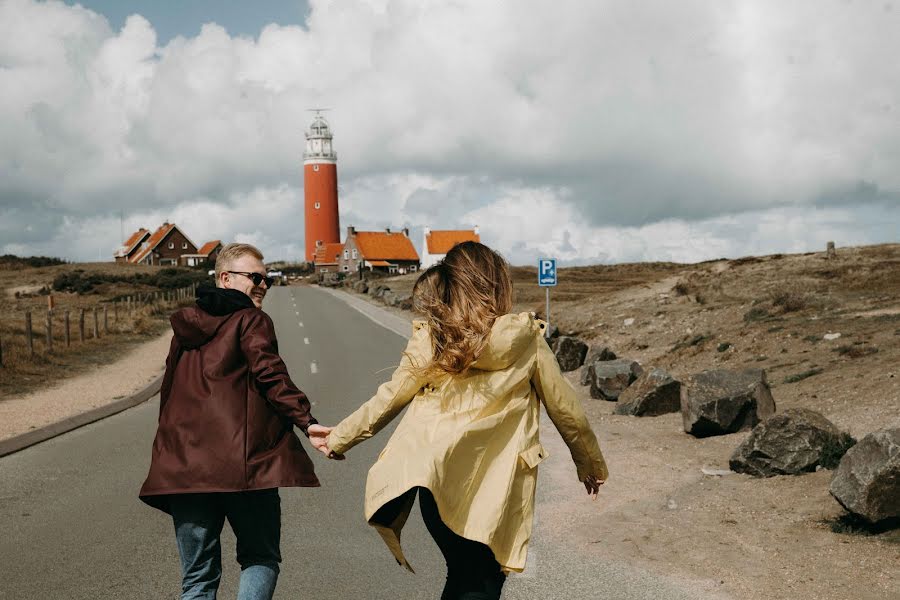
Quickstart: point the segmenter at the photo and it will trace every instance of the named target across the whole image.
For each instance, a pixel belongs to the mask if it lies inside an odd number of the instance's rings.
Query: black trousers
[[[419,488],[420,509],[426,526],[444,556],[448,570],[446,583],[440,600],[499,600],[505,577],[489,546],[458,536],[443,523],[433,496],[430,491],[424,488]]]

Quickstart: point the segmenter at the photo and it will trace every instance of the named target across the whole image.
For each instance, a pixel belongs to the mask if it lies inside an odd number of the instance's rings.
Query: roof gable
[[[480,242],[480,235],[473,230],[432,230],[426,237],[426,252],[430,254],[445,254],[457,244],[468,241]]]
[[[318,265],[327,264],[336,264],[344,247],[344,243],[327,243],[317,246],[313,262]]]
[[[362,257],[368,260],[378,259],[393,260],[418,261],[419,257],[411,241],[403,232],[355,232],[355,241]]]
[[[221,240],[213,240],[206,243],[198,250],[198,254],[206,256],[213,252],[216,248],[222,244]]]
[[[116,252],[114,256],[128,256],[146,237],[150,235],[149,231],[143,228],[141,228],[134,232],[122,245]]]

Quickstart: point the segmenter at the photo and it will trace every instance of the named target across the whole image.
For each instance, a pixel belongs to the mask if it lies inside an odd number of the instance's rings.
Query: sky
[[[361,230],[408,227],[418,248],[423,230],[479,226],[483,240],[516,264],[530,264],[542,256],[556,257],[565,265],[659,260],[685,262],[758,254],[820,250],[832,239],[838,246],[896,242],[900,228],[900,45],[900,3],[844,0],[595,1],[359,0],[224,2],[205,0],[162,2],[0,0],[0,254],[51,255],[79,261],[108,260],[131,231],[175,221],[196,244],[212,239],[255,243],[271,259],[300,259],[304,251],[302,149],[313,107],[326,106],[338,156],[341,224]]]

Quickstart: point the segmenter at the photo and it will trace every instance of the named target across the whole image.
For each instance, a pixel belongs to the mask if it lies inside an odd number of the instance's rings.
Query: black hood
[[[237,290],[218,288],[210,286],[200,286],[197,291],[197,306],[185,308],[174,313],[170,320],[173,330],[181,345],[186,348],[197,348],[209,342],[216,334],[220,326],[227,321],[229,316],[236,311],[255,307],[249,296]]]
[[[244,308],[252,308],[255,306],[249,296],[239,290],[220,288],[208,285],[201,285],[197,290],[197,305],[207,313],[214,316],[225,316]]]

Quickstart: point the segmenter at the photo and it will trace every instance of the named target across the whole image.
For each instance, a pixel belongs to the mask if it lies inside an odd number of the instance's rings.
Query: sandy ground
[[[80,376],[65,380],[55,387],[24,395],[4,399],[0,404],[0,439],[6,439],[113,402],[137,392],[162,373],[171,337],[170,332],[131,350],[114,363],[92,370]]]

